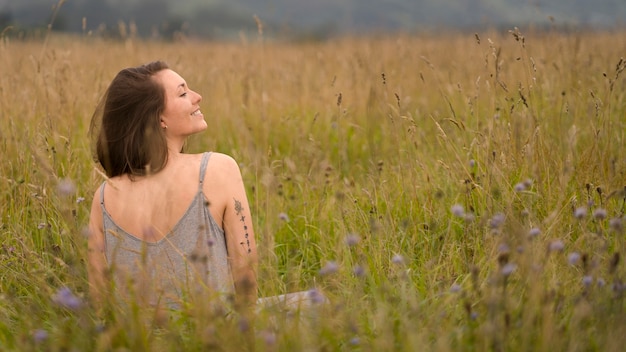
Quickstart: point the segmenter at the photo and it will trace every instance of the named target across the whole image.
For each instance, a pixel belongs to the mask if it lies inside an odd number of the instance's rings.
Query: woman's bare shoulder
[[[213,184],[218,184],[222,187],[226,187],[234,182],[236,182],[241,179],[241,175],[239,166],[235,159],[231,155],[216,152],[212,152],[207,168],[207,174],[205,178],[213,181]]]
[[[213,166],[221,169],[225,172],[229,171],[234,172],[234,171],[239,172],[239,168],[237,163],[235,159],[231,156],[227,154],[216,152],[212,152],[211,155],[210,162]]]
[[[234,161],[235,159],[231,156],[227,154],[219,152],[211,152],[211,160],[216,159],[217,159],[225,161],[231,160]]]

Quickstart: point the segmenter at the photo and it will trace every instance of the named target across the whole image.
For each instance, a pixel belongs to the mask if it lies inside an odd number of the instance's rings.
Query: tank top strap
[[[104,205],[104,190],[106,183],[106,181],[103,181],[100,187],[100,204],[103,205]]]
[[[203,186],[203,181],[205,177],[206,170],[211,154],[211,152],[205,152],[203,154],[200,166],[199,181],[199,189],[202,190]]]

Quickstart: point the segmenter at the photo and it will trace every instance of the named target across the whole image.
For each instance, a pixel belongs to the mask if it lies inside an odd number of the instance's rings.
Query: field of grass
[[[623,262],[626,188],[626,93],[625,33],[522,33],[516,31],[337,40],[320,43],[273,43],[256,36],[237,43],[109,41],[88,37],[51,37],[48,42],[0,39],[0,350],[86,351],[246,350],[273,350],[618,351],[626,344],[626,270]],[[162,58],[204,97],[202,109],[210,128],[189,140],[188,152],[212,150],[229,154],[239,160],[251,203],[260,256],[259,287],[262,297],[307,289],[321,291],[330,299],[301,320],[286,314],[262,314],[255,320],[217,318],[197,307],[185,307],[173,317],[129,307],[112,307],[106,318],[97,317],[88,304],[85,262],[87,225],[91,196],[103,178],[92,159],[88,129],[91,114],[111,79],[121,68]]]

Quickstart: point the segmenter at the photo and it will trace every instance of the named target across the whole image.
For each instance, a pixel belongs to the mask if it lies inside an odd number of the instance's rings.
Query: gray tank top
[[[115,278],[116,290],[130,294],[149,304],[163,303],[174,309],[183,301],[193,299],[194,294],[205,301],[213,296],[223,298],[235,291],[227,258],[227,249],[224,231],[219,227],[208,208],[208,202],[202,189],[206,169],[211,153],[204,153],[200,167],[198,192],[187,210],[178,222],[166,236],[157,242],[146,242],[127,232],[115,223],[106,209],[104,199],[105,181],[101,186],[100,198],[103,217],[105,244],[105,254],[110,268]]]

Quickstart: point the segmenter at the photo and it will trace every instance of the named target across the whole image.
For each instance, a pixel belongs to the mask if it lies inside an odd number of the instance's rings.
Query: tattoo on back
[[[235,205],[235,209],[236,215],[240,216],[239,220],[242,222],[245,233],[245,242],[240,242],[240,245],[248,247],[247,248],[247,253],[251,253],[250,241],[249,240],[248,228],[245,221],[245,217],[243,214],[244,209],[243,208],[240,201],[236,199],[234,199]]]

